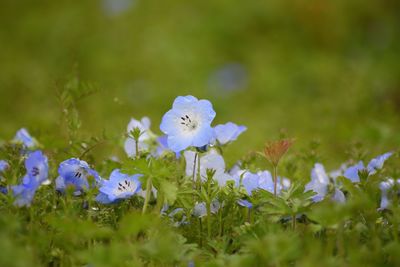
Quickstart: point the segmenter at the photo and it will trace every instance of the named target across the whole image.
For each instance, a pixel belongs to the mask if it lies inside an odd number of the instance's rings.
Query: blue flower
[[[215,149],[213,149],[208,152],[200,157],[200,176],[202,181],[206,181],[207,177],[207,169],[212,170],[211,169],[215,171],[213,178],[221,187],[226,185],[226,182],[233,179],[229,174],[225,173],[225,162],[222,156],[217,153]],[[195,174],[197,174],[198,166],[198,160],[194,165],[195,154],[197,154],[193,151],[184,151],[184,155],[186,162],[186,175],[189,177],[193,177],[193,167],[195,167]]]
[[[41,184],[48,182],[48,160],[46,156],[42,152],[38,150],[30,153],[25,161],[25,167],[27,172],[25,176],[24,176],[20,185],[12,186],[11,188],[14,195],[16,199],[14,203],[17,206],[29,206],[32,201],[36,191]]]
[[[99,189],[100,193],[96,198],[97,201],[104,204],[108,204],[114,202],[118,200],[125,199],[129,198],[138,192],[141,188],[141,184],[139,179],[142,175],[140,174],[133,175],[129,175],[121,173],[119,169],[115,169],[111,174],[109,180],[104,180],[102,185]]]
[[[25,128],[21,128],[16,134],[13,140],[13,141],[17,143],[21,143],[23,145],[28,148],[32,148],[36,146],[37,145],[37,141],[33,138]]]
[[[75,190],[74,194],[77,195],[81,194],[81,192],[89,189],[89,183],[87,178],[92,177],[95,179],[96,183],[101,184],[102,180],[96,171],[90,168],[88,164],[84,161],[75,158],[71,158],[63,162],[59,166],[58,171],[59,175],[56,180],[56,190],[61,192],[65,192],[66,188],[70,186],[74,188]]]
[[[390,158],[393,154],[392,152],[388,152],[375,158],[371,160],[367,166],[367,169],[370,175],[376,174],[377,170],[382,169],[384,164],[386,160]]]
[[[253,206],[254,205],[250,202],[246,200],[242,199],[238,200],[237,203],[241,206],[251,209]]]
[[[30,178],[28,179],[32,179],[39,185],[40,185],[44,183],[49,183],[48,178],[48,160],[46,156],[39,150],[32,152],[28,155],[28,157],[25,161],[25,167],[27,171],[27,176],[25,176]]]
[[[9,166],[7,162],[4,160],[0,160],[0,172],[4,172],[8,167]]]
[[[353,182],[360,182],[359,173],[358,175],[359,171],[360,171],[365,169],[364,164],[362,161],[359,161],[358,163],[352,166],[351,166],[345,170],[344,175],[347,179],[349,179]]]
[[[191,146],[197,147],[201,147],[209,144],[213,137],[213,131],[211,124],[216,114],[211,103],[207,100],[199,100],[192,96],[179,96],[174,101],[172,109],[167,112],[163,117],[160,127],[161,131],[168,136],[168,147],[175,152],[179,152]]]
[[[267,170],[264,171],[260,171],[256,174],[259,176],[258,187],[271,193],[274,193],[274,186],[272,174]],[[281,194],[280,193],[283,189],[287,189],[290,187],[291,183],[289,179],[285,178],[277,177],[277,194]]]
[[[368,174],[369,175],[373,175],[378,171],[376,170],[382,169],[384,164],[386,160],[390,158],[393,154],[392,152],[389,152],[372,159],[368,164],[366,168],[361,160],[356,164],[352,166],[351,166],[344,171],[344,177],[348,178],[349,179],[353,182],[360,182],[359,173],[359,171],[366,170]]]
[[[18,206],[19,207],[26,206],[30,206],[31,203],[35,194],[35,193],[39,186],[34,178],[27,175],[23,179],[23,183],[19,185],[13,186],[11,187],[13,194],[15,197],[14,205]]]
[[[138,145],[139,151],[145,151],[149,149],[149,139],[150,141],[152,135],[150,131],[150,127],[151,123],[150,119],[147,117],[143,117],[141,121],[135,120],[137,119],[132,118],[127,127],[127,132],[128,134],[136,128],[140,129],[141,134],[138,140]],[[130,137],[128,137],[125,142],[124,147],[125,151],[129,157],[135,157],[137,153],[136,148],[136,144],[134,139]]]
[[[305,187],[305,191],[312,191],[317,194],[312,197],[312,202],[319,202],[324,199],[328,192],[328,187],[331,183],[331,182],[327,174],[323,165],[317,162],[311,172],[311,180]],[[340,203],[344,203],[346,201],[345,197],[343,193],[340,189],[336,188],[336,184],[333,184],[334,188],[333,196],[331,197],[332,201]]]
[[[196,217],[203,218],[201,217],[207,216],[207,212],[206,203],[204,202],[199,202],[201,203],[196,203],[193,210],[193,215]],[[221,206],[220,202],[218,200],[214,200],[211,202],[210,209],[211,213],[213,214],[217,213]]]
[[[224,145],[237,139],[237,137],[245,131],[248,129],[244,126],[239,126],[231,122],[228,122],[228,123],[215,126],[214,129],[215,139],[220,143],[218,144]]]
[[[313,202],[318,202],[323,200],[328,191],[328,186],[330,182],[327,174],[323,165],[317,162],[311,172],[311,182],[310,182],[305,186],[305,190],[308,191],[312,191],[316,193],[317,194],[312,197]]]
[[[168,137],[165,135],[164,135],[157,138],[157,145],[158,143],[156,150],[153,155],[153,156],[157,157],[161,157],[164,154],[172,151],[168,146]],[[178,152],[175,153],[176,157],[176,158],[180,158],[180,153]]]

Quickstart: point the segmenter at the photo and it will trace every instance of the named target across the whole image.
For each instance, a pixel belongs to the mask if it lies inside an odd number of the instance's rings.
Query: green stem
[[[277,194],[277,167],[275,164],[273,167],[273,174],[274,190],[274,195],[276,198]]]
[[[208,239],[212,238],[211,237],[211,203],[207,203],[207,229]]]
[[[147,209],[148,204],[151,196],[151,192],[152,186],[151,177],[148,177],[146,185],[146,190],[145,201],[143,207],[142,214],[145,214]]]
[[[198,154],[196,151],[194,158],[193,169],[193,189],[197,188],[196,187],[196,165]]]
[[[197,169],[197,191],[198,189],[200,193],[201,187],[201,182],[200,167],[200,155],[198,155],[197,160],[198,164],[196,165],[198,166]]]
[[[135,139],[135,144],[136,154],[136,158],[140,158],[139,148],[138,141],[139,140]]]
[[[203,232],[202,225],[202,220],[203,219],[199,218],[199,245],[201,249],[202,247],[202,242],[203,244],[202,235],[202,230]]]
[[[292,229],[295,230],[296,228],[296,214],[293,214],[292,217]]]
[[[223,235],[223,229],[222,214],[222,209],[219,209],[219,236],[222,237]]]

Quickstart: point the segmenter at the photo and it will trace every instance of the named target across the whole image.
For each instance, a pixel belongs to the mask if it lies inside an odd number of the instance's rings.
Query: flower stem
[[[135,146],[136,154],[136,158],[140,158],[140,155],[138,141],[140,140],[136,139],[135,140]]]
[[[207,229],[208,239],[212,238],[211,237],[211,203],[209,203],[211,202],[207,203]]]
[[[200,155],[198,155],[197,160],[197,164],[198,162],[197,167],[198,165],[197,172],[197,191],[198,189],[200,193],[201,187],[201,181],[200,166]]]
[[[193,189],[197,188],[196,187],[196,165],[198,154],[196,151],[194,158],[193,169]]]
[[[277,194],[277,167],[275,164],[273,167],[273,174],[274,190],[274,195],[276,198]]]
[[[142,211],[142,214],[145,214],[147,209],[148,204],[151,196],[151,190],[152,186],[151,177],[148,177],[146,185],[146,191],[145,200]]]
[[[202,237],[202,230],[203,232],[202,227],[202,218],[199,218],[199,245],[201,249],[202,246],[202,242],[203,244]]]
[[[295,230],[296,228],[296,214],[293,214],[292,217],[292,229]]]

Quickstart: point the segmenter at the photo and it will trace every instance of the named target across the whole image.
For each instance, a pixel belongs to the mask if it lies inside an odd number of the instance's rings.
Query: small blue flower
[[[157,145],[158,143],[155,153],[154,151],[154,156],[156,157],[160,157],[164,154],[172,151],[168,146],[168,136],[164,135],[157,138]],[[180,153],[178,152],[175,153],[177,159],[181,158],[180,157]]]
[[[174,101],[172,109],[167,112],[163,117],[160,127],[161,131],[168,136],[168,147],[175,152],[179,152],[191,146],[197,147],[201,147],[209,144],[213,137],[213,131],[211,124],[216,114],[211,103],[207,100],[199,100],[192,96],[179,96]]]
[[[316,193],[317,194],[312,197],[313,202],[318,202],[323,200],[328,191],[328,186],[330,182],[327,174],[323,165],[317,162],[311,172],[311,182],[310,182],[305,186],[305,190],[308,191],[312,191]]]
[[[19,207],[26,206],[30,206],[36,191],[37,190],[39,185],[37,183],[34,177],[31,177],[27,175],[23,178],[23,183],[19,185],[13,186],[11,187],[13,194],[15,197],[14,205],[18,206]]]
[[[200,175],[202,182],[206,181],[207,177],[207,170],[211,170],[211,169],[215,171],[213,178],[221,187],[226,185],[226,182],[234,179],[230,175],[225,172],[225,162],[222,156],[217,153],[215,149],[211,149],[210,151],[200,157]],[[195,165],[195,174],[197,174],[198,164],[198,160],[194,165],[195,154],[197,154],[193,151],[184,151],[184,155],[186,162],[186,174],[189,178],[193,176],[193,168]]]
[[[16,134],[13,140],[15,142],[20,143],[26,147],[28,148],[32,148],[36,146],[37,145],[37,141],[33,138],[25,128],[21,128]]]
[[[25,165],[27,173],[23,178],[21,184],[11,187],[13,193],[16,199],[14,203],[17,206],[29,206],[32,201],[36,191],[40,185],[46,183],[48,180],[48,160],[46,156],[39,150],[30,153],[25,161]]]
[[[29,180],[33,179],[38,185],[40,185],[44,183],[49,183],[48,178],[48,160],[46,156],[39,150],[32,152],[28,155],[28,157],[25,161],[25,167],[27,171],[27,176],[24,177],[29,177]]]
[[[138,140],[138,145],[139,151],[145,151],[149,149],[149,140],[151,139],[151,135],[150,128],[151,122],[149,118],[147,117],[143,117],[140,121],[136,120],[137,119],[132,118],[127,127],[127,132],[128,134],[136,128],[139,128],[142,134],[140,136]],[[125,142],[124,147],[125,151],[129,157],[135,157],[137,153],[136,148],[136,144],[134,139],[130,137],[128,137]]]
[[[193,210],[193,215],[196,217],[203,218],[201,217],[207,216],[207,212],[206,203],[204,202],[199,202],[201,203],[196,203]],[[210,209],[211,213],[213,214],[217,213],[221,206],[220,202],[218,200],[214,200],[211,202]]]
[[[250,209],[253,207],[253,204],[250,202],[246,200],[242,199],[238,200],[237,202],[239,205],[247,208]]]
[[[4,172],[8,167],[9,166],[7,162],[4,160],[0,160],[0,172]]]
[[[371,160],[367,166],[367,169],[370,175],[376,174],[377,170],[382,169],[384,164],[386,160],[390,158],[393,154],[392,152],[388,152],[375,158]]]
[[[122,174],[118,168],[111,173],[109,180],[104,180],[102,185],[99,189],[100,193],[96,199],[99,203],[108,204],[114,202],[118,200],[129,198],[138,192],[141,188],[141,184],[138,178],[142,176],[141,174],[132,175]]]
[[[247,127],[243,126],[239,126],[231,122],[229,122],[225,124],[221,124],[214,127],[215,139],[220,143],[218,144],[224,145],[228,143],[236,140],[240,134],[247,130]]]
[[[365,169],[364,164],[362,161],[359,161],[358,163],[352,166],[351,166],[345,170],[344,175],[347,179],[349,179],[353,182],[360,182],[359,173],[358,175],[359,171],[360,171]]]
[[[249,196],[253,194],[251,193],[255,190],[259,189],[259,180],[260,178],[258,174],[250,172],[245,172],[242,177],[242,184],[246,191]]]
[[[89,189],[89,183],[87,178],[91,176],[95,179],[96,183],[101,184],[102,180],[96,171],[90,168],[88,164],[84,161],[75,158],[71,158],[63,162],[59,166],[58,171],[59,175],[56,181],[56,190],[61,192],[65,192],[66,188],[70,186],[74,188],[75,190],[74,194],[77,195],[81,194],[82,191]]]

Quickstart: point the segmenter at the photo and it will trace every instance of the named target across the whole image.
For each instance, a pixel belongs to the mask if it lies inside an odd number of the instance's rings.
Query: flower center
[[[75,174],[74,177],[77,178],[81,178],[83,174],[82,173],[79,169]]]
[[[198,123],[194,120],[192,120],[187,114],[181,117],[181,125],[185,126],[187,129],[192,131],[196,129],[198,125]]]
[[[40,171],[39,173],[39,168],[37,167],[33,167],[31,173],[33,177],[34,175],[34,177],[39,175]]]
[[[117,189],[120,193],[127,192],[134,192],[135,190],[135,186],[129,181],[125,180],[123,181],[118,183],[118,187]]]

